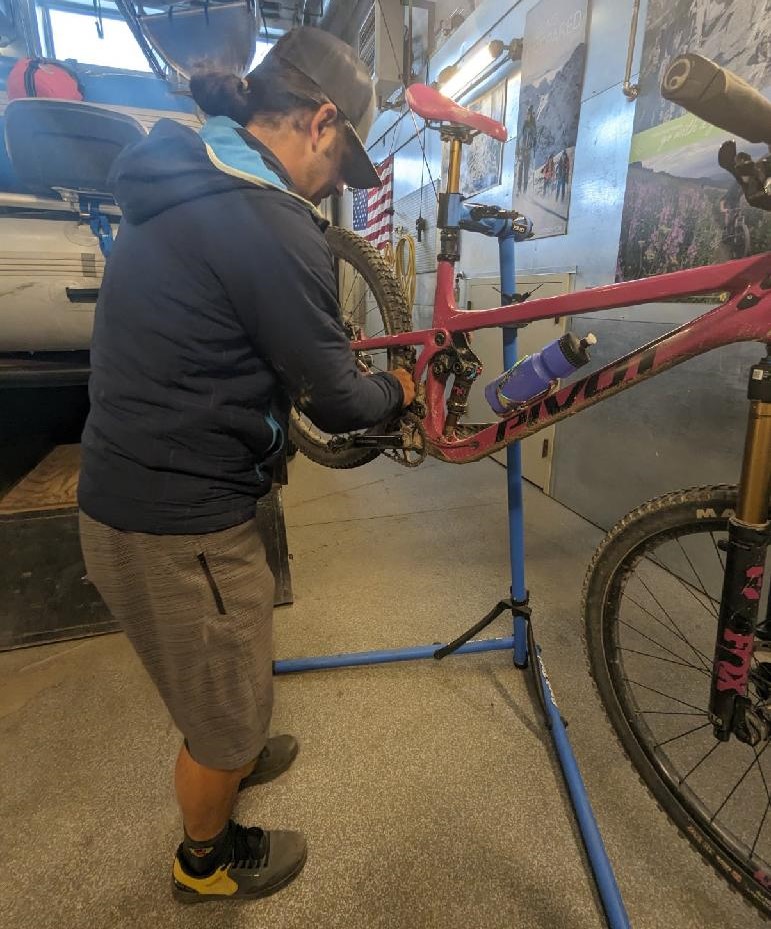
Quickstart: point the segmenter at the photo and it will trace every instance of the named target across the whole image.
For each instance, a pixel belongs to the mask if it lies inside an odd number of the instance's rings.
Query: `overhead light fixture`
[[[474,52],[466,62],[462,60],[443,69],[438,76],[437,81],[438,87],[444,95],[452,98],[464,89],[483,73],[506,52],[508,60],[518,60],[522,53],[522,39],[514,39],[508,45],[502,41],[497,39],[491,41]]]

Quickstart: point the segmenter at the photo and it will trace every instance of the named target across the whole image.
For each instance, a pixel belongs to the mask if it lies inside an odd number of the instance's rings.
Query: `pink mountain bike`
[[[441,242],[432,328],[412,332],[410,312],[388,264],[363,239],[337,227],[327,232],[337,262],[342,313],[359,364],[369,368],[409,366],[419,387],[416,403],[396,424],[342,437],[322,434],[298,411],[293,411],[292,440],[308,457],[328,467],[351,469],[384,453],[411,467],[430,457],[457,464],[475,461],[692,358],[731,343],[757,341],[764,347],[762,356],[749,372],[749,413],[740,483],[679,490],[645,503],[623,518],[608,534],[592,558],[583,589],[586,652],[604,707],[627,755],[664,810],[711,864],[767,916],[771,913],[771,753],[766,752],[771,736],[771,608],[763,583],[770,534],[771,448],[771,254],[521,303],[502,287],[506,306],[482,311],[460,311],[453,296],[454,267],[459,255],[459,229],[488,221],[503,235],[526,237],[529,224],[515,212],[464,204],[458,190],[462,145],[481,132],[504,141],[506,129],[496,122],[459,106],[425,86],[410,87],[407,104],[432,125],[437,125],[450,148],[448,179],[438,207]],[[468,334],[481,328],[522,326],[534,321],[707,294],[717,295],[713,309],[600,369],[512,406],[496,421],[480,424],[465,421],[470,390],[482,371]],[[688,55],[671,63],[661,91],[703,117],[751,141],[771,143],[771,104],[747,85],[698,56]],[[771,210],[771,156],[755,161],[725,143],[719,162],[734,174],[751,204]]]

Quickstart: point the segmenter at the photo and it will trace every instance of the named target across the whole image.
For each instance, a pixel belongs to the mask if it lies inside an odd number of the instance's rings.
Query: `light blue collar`
[[[287,185],[275,172],[268,167],[260,153],[248,145],[239,132],[242,128],[239,123],[225,116],[209,117],[200,131],[200,135],[205,144],[210,158],[215,166],[226,173],[251,181],[260,186],[266,185],[287,191]]]
[[[321,216],[312,203],[288,188],[286,183],[266,164],[260,152],[249,146],[239,131],[243,128],[239,123],[225,116],[215,116],[207,119],[200,131],[200,135],[213,165],[223,172],[250,182],[258,186],[279,189],[294,197],[313,210],[314,214]]]

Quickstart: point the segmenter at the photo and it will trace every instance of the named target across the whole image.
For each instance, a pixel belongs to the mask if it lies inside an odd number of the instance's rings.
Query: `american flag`
[[[383,162],[375,166],[383,183],[382,187],[353,191],[353,230],[362,234],[374,247],[381,248],[391,240],[393,225],[393,166],[394,156],[392,155]]]

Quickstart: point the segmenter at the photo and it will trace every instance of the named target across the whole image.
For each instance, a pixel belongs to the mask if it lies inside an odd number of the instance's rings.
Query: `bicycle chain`
[[[415,413],[408,413],[399,419],[404,444],[401,449],[383,450],[382,454],[407,468],[416,468],[427,458],[426,435],[421,419]]]

